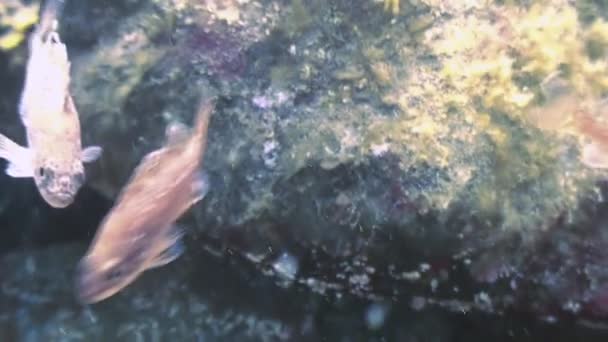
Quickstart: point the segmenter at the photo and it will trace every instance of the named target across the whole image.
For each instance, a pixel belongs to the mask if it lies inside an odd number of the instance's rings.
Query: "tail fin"
[[[65,0],[45,0],[43,6],[41,6],[39,17],[40,17],[39,23],[36,30],[41,36],[45,42],[50,34],[57,31],[58,22],[63,10],[65,4]]]
[[[198,109],[197,114],[194,125],[193,137],[192,141],[197,144],[200,144],[201,158],[206,148],[207,134],[210,118],[212,114],[213,110],[215,106],[214,100],[210,99],[203,99],[200,103]]]

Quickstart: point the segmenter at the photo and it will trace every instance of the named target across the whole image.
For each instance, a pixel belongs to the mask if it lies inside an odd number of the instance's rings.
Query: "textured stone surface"
[[[312,341],[327,340],[400,341],[413,342],[423,340],[441,341],[502,339],[524,341],[543,339],[554,341],[588,340],[601,342],[604,326],[562,320],[559,325],[544,323],[525,314],[500,316],[481,314],[477,311],[452,313],[442,307],[456,306],[454,302],[446,302],[440,307],[413,310],[407,303],[386,301],[362,301],[347,295],[337,300],[292,288],[277,288],[271,281],[234,255],[220,258],[200,249],[192,251],[168,267],[145,274],[124,291],[102,303],[86,307],[77,303],[72,290],[74,266],[87,246],[80,242],[33,250],[27,249],[6,254],[0,260],[1,284],[0,301],[0,333],[4,339],[12,341],[37,341],[42,340],[65,341],[157,341],[174,340],[197,341]]]
[[[210,340],[275,341],[287,340],[293,333],[288,325],[286,317],[278,317],[274,313],[267,316],[260,311],[251,312],[253,303],[241,303],[235,292],[238,288],[238,278],[228,272],[220,272],[210,281],[198,282],[194,271],[172,267],[145,277],[127,291],[98,306],[84,307],[76,302],[72,290],[74,264],[85,250],[82,244],[71,245],[61,245],[57,248],[9,255],[2,260],[2,307],[0,317],[0,332],[4,338],[22,341],[55,340],[60,341],[100,341],[109,340],[140,341],[177,339],[182,340]],[[200,266],[207,269],[222,268],[222,264],[199,261]]]

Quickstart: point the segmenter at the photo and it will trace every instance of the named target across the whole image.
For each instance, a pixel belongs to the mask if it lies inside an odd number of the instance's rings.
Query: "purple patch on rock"
[[[191,33],[186,43],[187,49],[194,53],[198,61],[201,61],[207,64],[208,68],[211,73],[226,77],[237,77],[242,75],[246,69],[245,46],[237,39],[228,33],[221,33],[202,29],[198,29]]]

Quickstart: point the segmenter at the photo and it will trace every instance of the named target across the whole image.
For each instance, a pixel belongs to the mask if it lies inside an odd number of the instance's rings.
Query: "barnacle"
[[[399,14],[400,6],[400,0],[384,0],[384,9],[385,11],[389,11],[390,10],[392,14],[396,15]]]

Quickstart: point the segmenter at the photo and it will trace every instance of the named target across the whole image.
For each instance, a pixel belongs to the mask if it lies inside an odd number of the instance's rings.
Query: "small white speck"
[[[490,297],[487,293],[483,292],[479,292],[481,293],[476,294],[474,298],[475,303],[487,309],[491,310],[492,306],[492,301]]]
[[[260,95],[261,96],[256,96],[252,98],[252,103],[257,107],[261,109],[267,109],[271,108],[274,104],[274,102],[270,98],[266,96]]]
[[[26,259],[26,263],[25,268],[27,272],[27,273],[32,274],[36,272],[36,263],[33,257],[29,257]]]
[[[288,280],[293,280],[296,276],[299,268],[298,261],[295,257],[288,253],[283,253],[273,264],[273,268],[278,274],[280,276]]]
[[[388,152],[391,144],[385,143],[381,144],[375,144],[370,147],[371,151],[374,156],[380,156]]]
[[[569,312],[577,313],[580,311],[581,307],[580,303],[576,302],[570,300],[563,305],[563,309],[566,311],[571,311]]]
[[[413,310],[422,310],[426,305],[426,299],[422,297],[416,296],[417,297],[413,297],[410,305]]]
[[[431,281],[430,286],[431,286],[431,290],[434,292],[435,292],[438,286],[438,280],[435,278],[434,277]]]
[[[264,164],[268,167],[273,168],[276,166],[277,162],[277,155],[276,150],[278,147],[278,142],[275,140],[269,140],[264,143],[263,148],[264,157],[263,155]]]
[[[349,278],[349,282],[353,285],[355,285],[364,286],[368,284],[370,280],[368,276],[366,274],[362,274],[360,275],[353,275]]]
[[[414,271],[410,272],[403,272],[401,275],[403,279],[412,281],[420,279],[421,275],[418,271]]]
[[[377,330],[383,326],[387,316],[389,309],[388,305],[384,304],[375,303],[370,305],[367,309],[365,313],[365,319],[367,327],[372,330]]]
[[[558,321],[557,317],[556,317],[552,315],[548,315],[541,318],[542,320],[548,323],[553,324],[557,323]]]

